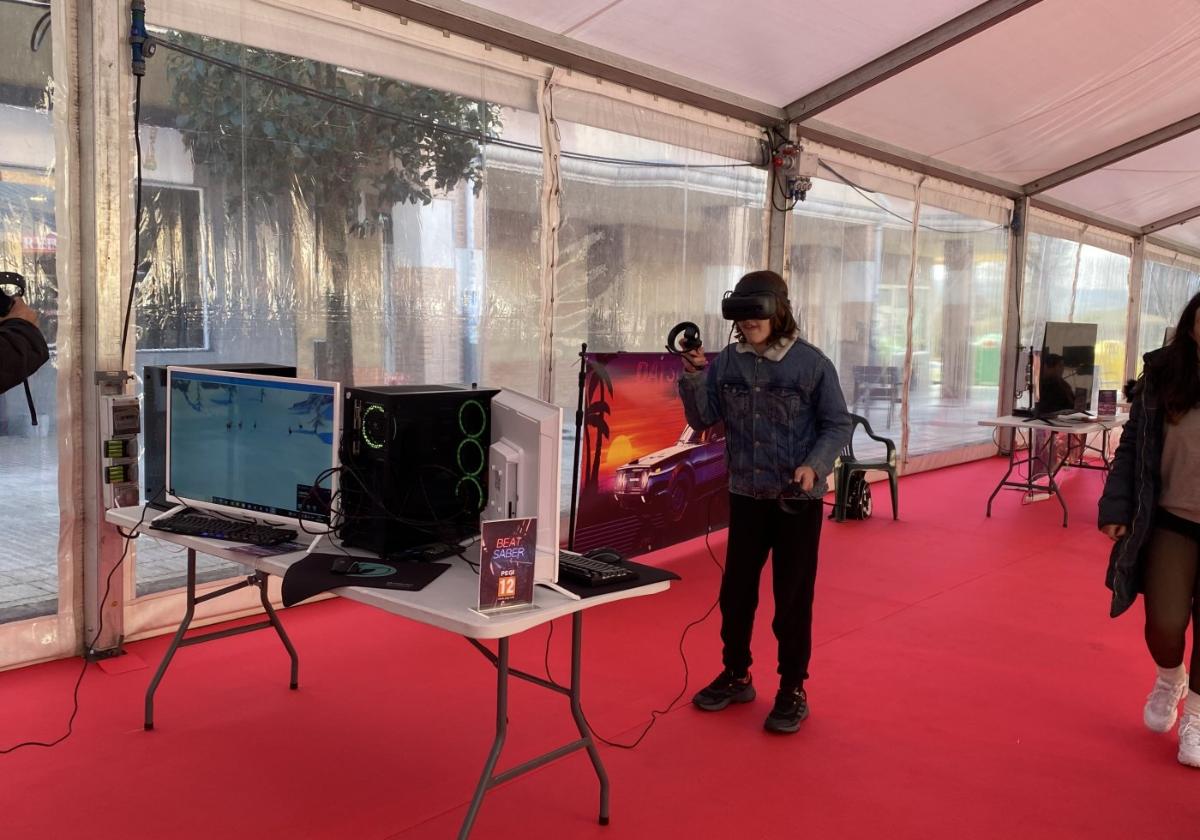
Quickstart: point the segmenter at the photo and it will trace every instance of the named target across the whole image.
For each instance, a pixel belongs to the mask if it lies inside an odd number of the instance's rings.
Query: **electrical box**
[[[139,436],[141,429],[139,400],[136,396],[120,395],[101,395],[101,455],[104,502],[106,509],[121,507],[137,506],[140,502],[140,492],[138,476]]]
[[[797,164],[796,175],[799,177],[806,177],[810,178],[817,177],[820,163],[818,156],[801,148]]]

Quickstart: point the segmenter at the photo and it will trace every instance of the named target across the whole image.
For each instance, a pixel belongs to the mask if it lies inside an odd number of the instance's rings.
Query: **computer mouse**
[[[353,557],[335,557],[330,564],[330,572],[334,574],[349,574],[356,570],[357,562],[357,558]]]
[[[620,565],[624,563],[625,558],[621,553],[614,549],[606,547],[598,547],[586,552],[583,556],[614,565]]]

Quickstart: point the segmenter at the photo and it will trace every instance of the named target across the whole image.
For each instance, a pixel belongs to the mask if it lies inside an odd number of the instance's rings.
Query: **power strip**
[[[101,446],[104,504],[106,509],[136,506],[140,503],[140,489],[138,475],[138,467],[140,423],[140,407],[138,397],[126,395],[101,395]]]

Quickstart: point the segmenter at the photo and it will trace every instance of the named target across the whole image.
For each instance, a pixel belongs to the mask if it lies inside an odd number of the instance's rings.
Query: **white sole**
[[[1173,730],[1179,716],[1177,711],[1165,719],[1155,718],[1148,714],[1144,714],[1144,723],[1147,729],[1153,732],[1163,734]]]

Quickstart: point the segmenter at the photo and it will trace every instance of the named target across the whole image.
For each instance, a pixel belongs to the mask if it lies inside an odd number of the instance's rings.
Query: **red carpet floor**
[[[1075,471],[1064,479],[1072,526],[1063,530],[1055,501],[1023,506],[1017,493],[1002,494],[990,521],[983,506],[1004,465],[996,460],[903,479],[900,522],[826,523],[817,595],[815,651],[809,688],[812,716],[795,737],[771,737],[760,729],[775,687],[768,593],[756,632],[758,701],[713,715],[683,705],[662,718],[635,751],[601,748],[613,782],[612,825],[596,826],[597,786],[585,756],[573,755],[489,793],[473,835],[482,838],[1194,838],[1200,835],[1200,772],[1177,765],[1173,738],[1146,732],[1139,718],[1154,672],[1140,640],[1141,605],[1114,622],[1107,617],[1106,541],[1093,527],[1101,474]],[[301,691],[287,690],[287,658],[273,635],[258,633],[182,650],[158,693],[158,730],[141,730],[142,693],[166,644],[164,637],[130,645],[127,673],[88,672],[73,737],[53,750],[27,749],[0,759],[0,835],[4,838],[356,838],[408,840],[454,837],[490,744],[494,715],[494,671],[463,640],[336,599],[283,612],[301,656]],[[657,556],[685,577],[667,594],[597,609],[585,621],[584,707],[597,731],[610,738],[635,738],[648,714],[679,692],[683,674],[677,648],[680,630],[713,602],[719,573],[699,540]],[[0,674],[0,744],[59,735],[66,720],[78,659]],[[516,683],[503,768],[570,738],[565,699]],[[716,613],[686,640],[692,692],[720,668]],[[547,633],[539,629],[513,641],[514,664],[540,672]],[[552,670],[565,678],[570,621],[560,620],[553,641]]]

